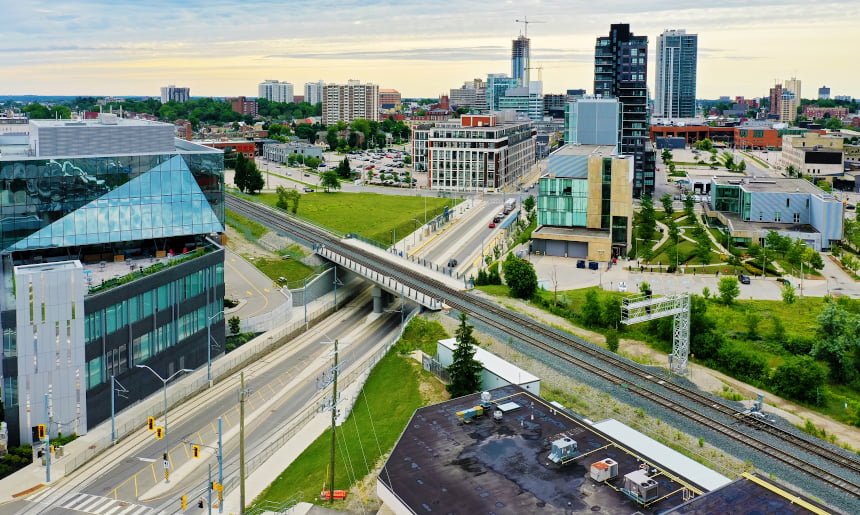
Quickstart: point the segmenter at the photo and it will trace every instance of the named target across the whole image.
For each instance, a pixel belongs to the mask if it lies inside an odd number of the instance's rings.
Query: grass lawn
[[[415,410],[423,406],[443,400],[446,396],[443,385],[433,376],[422,369],[419,363],[392,350],[373,369],[348,419],[336,430],[337,446],[335,480],[335,490],[348,490],[375,469],[381,457],[392,449]],[[311,444],[255,501],[283,502],[302,492],[301,501],[328,505],[327,501],[320,500],[319,495],[325,488],[329,470],[331,434],[329,428]],[[413,326],[414,319],[407,328],[407,334],[418,341],[447,335],[438,323],[421,322],[420,327]],[[335,501],[335,509],[347,509],[347,501]]]
[[[651,259],[649,263],[655,265],[661,262],[664,266],[673,264],[674,256],[670,255],[670,251],[674,245],[668,239],[662,246],[655,251],[656,255]],[[683,238],[679,238],[678,246],[679,252],[679,265],[690,264],[701,264],[698,257],[688,262],[683,261],[685,257],[691,255],[698,245]]]
[[[226,224],[240,232],[244,233],[246,237],[250,236],[250,239],[258,239],[264,235],[268,230],[265,226],[257,222],[244,217],[228,209],[225,212],[225,220]]]
[[[395,230],[399,240],[415,231],[419,225],[414,219],[423,223],[425,219],[425,198],[426,200],[426,219],[428,220],[443,212],[445,206],[452,207],[463,200],[457,199],[427,197],[390,195],[371,193],[318,192],[301,195],[297,215],[344,233],[352,232],[379,242],[390,244]],[[261,201],[273,206],[277,204],[277,195],[273,193],[263,193],[258,196]]]
[[[311,267],[306,265],[299,260],[291,259],[286,260],[279,258],[271,259],[257,258],[253,260],[254,265],[268,277],[278,284],[283,285],[288,284],[293,287],[300,287],[303,279],[308,276],[313,274],[315,270]],[[287,281],[279,281],[282,276]]]

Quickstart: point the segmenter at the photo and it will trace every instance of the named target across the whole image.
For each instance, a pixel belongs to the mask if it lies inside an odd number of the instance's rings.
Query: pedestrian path
[[[153,508],[116,499],[95,495],[77,492],[68,494],[65,498],[55,503],[50,503],[54,506],[70,510],[96,515],[144,515],[156,513]],[[33,499],[34,502],[39,503],[39,499]]]

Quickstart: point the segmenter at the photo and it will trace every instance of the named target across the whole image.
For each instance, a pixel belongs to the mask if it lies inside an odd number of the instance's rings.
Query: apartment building
[[[379,121],[379,86],[371,83],[362,84],[357,80],[350,80],[345,84],[326,84],[323,89],[322,122],[325,126],[341,121],[349,123],[356,119],[364,119]]]
[[[161,103],[165,104],[171,101],[175,101],[181,103],[188,102],[190,99],[190,88],[186,87],[176,87],[174,84],[161,88]]]
[[[286,82],[281,82],[277,80],[268,79],[258,85],[258,98],[264,98],[270,102],[289,103],[294,102],[294,89],[293,84]]]
[[[322,102],[323,94],[325,83],[322,79],[316,82],[309,82],[304,84],[304,101],[313,105]]]
[[[429,188],[444,191],[492,191],[512,186],[519,186],[523,176],[535,161],[535,131],[530,121],[506,121],[496,115],[463,115],[460,119],[447,122],[438,122],[434,125],[418,125],[413,128],[413,157],[416,168],[429,171]]]

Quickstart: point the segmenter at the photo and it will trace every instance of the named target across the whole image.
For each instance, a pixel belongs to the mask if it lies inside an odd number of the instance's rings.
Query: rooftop
[[[379,476],[379,488],[392,492],[400,503],[413,512],[472,513],[575,513],[659,513],[682,504],[684,487],[700,493],[699,488],[673,475],[654,473],[655,464],[648,462],[649,477],[658,483],[658,496],[646,506],[638,503],[620,490],[624,485],[624,476],[645,465],[635,454],[612,441],[585,421],[571,416],[514,385],[493,390],[491,403],[499,403],[505,412],[500,420],[493,420],[494,407],[464,424],[456,413],[481,404],[480,394],[474,394],[417,410],[390,456]],[[608,458],[618,463],[617,476],[601,483],[589,478],[589,466]],[[552,443],[566,437],[576,441],[576,451],[560,465],[549,459]]]
[[[746,191],[752,192],[775,193],[804,193],[821,196],[825,199],[830,199],[836,201],[830,195],[811,183],[807,179],[793,178],[753,178],[741,176],[735,178],[724,176],[718,176],[711,179],[716,185],[727,186],[740,186]]]
[[[130,126],[158,126],[171,125],[160,122],[138,119],[121,118],[116,115],[106,113],[102,113],[98,119],[42,119],[30,120],[30,125],[39,128],[62,127],[100,127],[108,125],[129,127]]]
[[[827,508],[805,499],[799,498],[796,494],[789,492],[760,476],[744,474],[744,476],[704,496],[697,497],[686,503],[669,511],[664,515],[689,515],[709,513],[777,513],[787,515],[797,515],[830,512]]]
[[[567,144],[555,151],[554,154],[559,155],[574,155],[596,157],[606,157],[610,156],[617,157],[624,157],[615,153],[615,145],[589,145]]]

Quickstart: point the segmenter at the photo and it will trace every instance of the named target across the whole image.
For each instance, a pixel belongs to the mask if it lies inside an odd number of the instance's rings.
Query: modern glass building
[[[697,48],[698,34],[686,34],[685,30],[665,30],[658,38],[657,42],[656,85],[654,109],[654,116],[665,118],[691,118],[696,116],[696,102]]]
[[[620,153],[634,155],[633,196],[639,198],[643,193],[653,194],[655,175],[655,154],[649,140],[649,123],[647,99],[647,59],[648,41],[646,36],[634,36],[628,24],[612,24],[609,36],[597,37],[595,49],[595,67],[594,94],[603,97],[616,97],[621,104],[622,117],[621,126]]]
[[[32,426],[47,423],[50,433],[83,433],[110,416],[112,377],[130,391],[125,398],[115,398],[117,411],[162,387],[150,372],[134,368],[145,363],[165,377],[182,368],[194,368],[206,363],[210,330],[213,356],[223,352],[224,251],[219,244],[223,226],[223,152],[174,138],[171,124],[119,119],[108,115],[96,121],[43,120],[30,122],[29,135],[16,144],[4,144],[0,167],[0,325],[2,332],[2,394],[11,443],[30,443]]]

